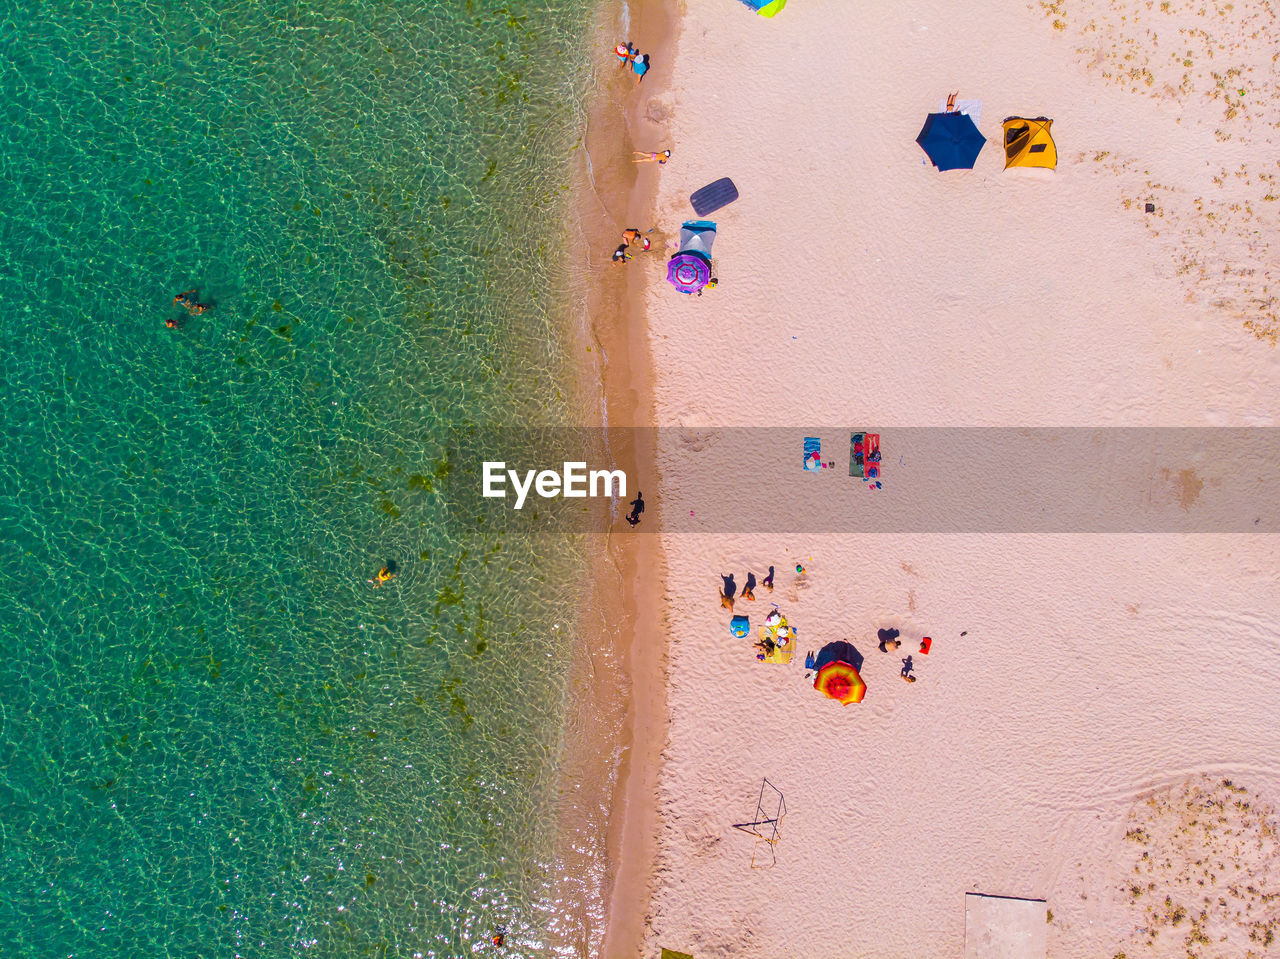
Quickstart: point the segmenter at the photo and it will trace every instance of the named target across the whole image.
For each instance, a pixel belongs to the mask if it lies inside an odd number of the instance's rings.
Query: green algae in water
[[[570,374],[544,305],[555,282],[550,218],[560,209],[585,62],[586,1],[322,2],[278,11],[256,4],[95,5],[56,0],[7,15],[0,73],[0,199],[6,212],[0,255],[0,322],[6,350],[0,467],[0,624],[4,637],[0,776],[9,880],[0,901],[0,937],[13,955],[186,955],[463,956],[504,922],[512,950],[546,941],[537,903],[549,897],[550,786],[567,658],[545,655],[575,603],[564,543],[488,534],[452,519],[443,497],[448,427],[560,422],[568,417],[554,387]],[[195,318],[172,306],[173,294],[195,287],[212,309]],[[379,590],[366,582],[389,560],[399,573]]]

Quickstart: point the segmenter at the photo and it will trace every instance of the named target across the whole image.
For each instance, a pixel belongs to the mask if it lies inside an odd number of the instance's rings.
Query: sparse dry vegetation
[[[1169,247],[1170,274],[1188,289],[1187,303],[1207,305],[1259,339],[1274,345],[1280,337],[1280,238],[1274,210],[1265,206],[1280,197],[1276,184],[1279,120],[1274,107],[1280,100],[1280,19],[1270,0],[1242,4],[1168,0],[1036,0],[1028,9],[1043,14],[1057,31],[1065,33],[1083,66],[1106,82],[1177,107],[1177,122],[1197,123],[1224,148],[1246,147],[1252,159],[1246,166],[1211,178],[1216,195],[1206,195],[1200,185],[1178,184],[1146,219],[1151,235]],[[1132,162],[1120,162],[1104,149],[1078,155],[1120,176],[1123,208],[1141,212],[1158,185],[1137,183]]]
[[[1215,780],[1201,778],[1157,794],[1134,806],[1124,839],[1141,847],[1132,869],[1139,878],[1127,880],[1120,890],[1133,913],[1133,933],[1114,956],[1176,956],[1191,959],[1266,959],[1280,926],[1280,821],[1270,805],[1229,779]]]

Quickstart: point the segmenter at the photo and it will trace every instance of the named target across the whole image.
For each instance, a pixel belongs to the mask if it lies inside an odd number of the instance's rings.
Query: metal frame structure
[[[765,777],[761,785],[753,821],[733,824],[733,828],[738,829],[755,837],[752,854],[751,867],[766,869],[776,864],[776,854],[775,847],[780,837],[779,832],[780,819],[786,814],[785,801],[782,792]],[[762,842],[767,844],[770,854],[770,861],[767,865],[763,863],[763,857],[758,864],[757,860]],[[770,801],[776,795],[777,803],[771,817],[765,807],[766,789],[770,790]],[[761,832],[761,827],[769,827],[766,832]]]

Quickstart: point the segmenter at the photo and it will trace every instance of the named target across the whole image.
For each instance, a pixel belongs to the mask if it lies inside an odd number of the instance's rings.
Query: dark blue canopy
[[[827,644],[821,649],[816,658],[812,668],[817,672],[829,663],[837,661],[844,662],[852,666],[856,670],[861,670],[863,663],[863,657],[851,644],[845,641],[836,641]]]
[[[930,114],[916,140],[934,165],[941,171],[972,168],[986,140],[968,115],[960,112]]]

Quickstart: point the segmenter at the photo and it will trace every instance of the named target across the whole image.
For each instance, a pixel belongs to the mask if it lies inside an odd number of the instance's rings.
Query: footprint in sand
[[[699,854],[704,854],[710,851],[722,838],[717,829],[714,821],[711,817],[704,815],[696,818],[684,827],[683,832],[691,847]]]

